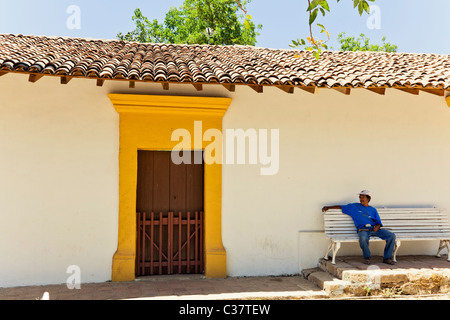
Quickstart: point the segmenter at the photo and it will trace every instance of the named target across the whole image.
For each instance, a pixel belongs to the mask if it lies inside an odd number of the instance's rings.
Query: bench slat
[[[390,230],[396,234],[396,249],[394,249],[393,260],[396,261],[396,254],[402,240],[440,240],[439,249],[437,253],[438,257],[441,250],[446,247],[449,249],[450,237],[450,225],[448,215],[438,208],[376,208],[379,214],[384,228]],[[332,240],[325,255],[325,259],[328,259],[328,253],[332,252],[332,264],[335,264],[335,258],[341,242],[358,242],[359,238],[355,226],[351,217],[347,215],[343,214],[341,210],[332,209],[327,211],[323,216],[324,218],[325,236]],[[371,237],[369,241],[382,241],[382,239],[375,237]]]
[[[427,233],[424,233],[415,235],[407,234],[396,234],[396,238],[400,240],[405,239],[422,239],[426,238],[431,239],[450,239],[450,234],[437,234]],[[340,233],[336,234],[330,234],[325,237],[329,238],[338,239],[341,237],[351,237],[355,239],[356,240],[358,240],[358,236],[355,234],[350,234],[346,233],[338,234]]]
[[[450,224],[448,220],[448,216],[439,209],[433,208],[377,208],[384,227],[396,233],[397,237],[402,239],[409,238],[418,238],[423,239],[427,237],[434,239],[450,236]],[[341,210],[332,209],[328,211],[324,214],[325,232],[328,238],[335,238],[349,237],[353,239],[357,239],[356,229],[350,216],[343,214]]]
[[[433,233],[446,234],[450,233],[450,229],[437,229],[427,228],[429,229],[423,228],[420,229],[416,228],[402,228],[404,229],[389,228],[383,227],[383,229],[386,229],[395,233],[420,233],[424,232]],[[357,233],[357,232],[356,228],[328,228],[324,230],[327,233]]]
[[[379,214],[381,219],[382,216],[385,219],[405,220],[414,219],[426,219],[424,220],[433,219],[442,220],[446,221],[447,217],[446,215],[425,215],[427,214],[421,215],[406,215],[386,214]],[[324,217],[328,220],[338,220],[343,219],[341,215],[344,215],[344,217],[351,217],[347,215],[342,213],[341,214],[331,215],[327,215]]]
[[[397,240],[412,241],[416,240],[419,241],[428,240],[426,241],[442,240],[444,239],[439,238],[429,237],[425,237],[419,238],[415,237],[407,238],[409,237],[406,237],[402,238],[397,238]],[[356,237],[326,237],[330,239],[332,239],[331,238],[336,241],[343,242],[358,242],[359,239]],[[376,237],[372,237],[368,240],[371,241],[384,241],[381,239]],[[447,238],[448,241],[450,238]]]
[[[409,223],[414,224],[421,223],[436,224],[440,224],[449,225],[449,222],[443,219],[384,219],[380,217],[383,223],[383,224],[390,223]],[[333,219],[329,220],[329,219],[325,220],[325,223],[329,224],[340,223],[345,223],[349,222],[353,223],[353,221],[349,216],[348,218],[342,219]]]
[[[390,229],[394,229],[398,230],[407,229],[418,230],[422,229],[439,230],[449,230],[450,228],[447,226],[425,225],[383,225],[383,228]],[[356,227],[353,225],[340,225],[338,226],[327,226],[326,225],[325,230],[334,230],[338,229],[343,230],[356,230]]]

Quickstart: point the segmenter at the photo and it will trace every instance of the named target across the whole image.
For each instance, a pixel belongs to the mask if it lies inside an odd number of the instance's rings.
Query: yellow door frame
[[[131,281],[135,279],[136,233],[136,198],[137,176],[137,156],[138,150],[168,151],[174,150],[179,141],[172,141],[172,132],[177,129],[187,129],[191,135],[191,150],[195,150],[198,145],[194,145],[194,121],[201,121],[202,127],[202,136],[207,129],[217,129],[222,131],[222,119],[231,102],[230,98],[145,95],[117,94],[108,94],[109,97],[120,117],[119,180],[119,219],[118,242],[117,250],[113,256],[112,271],[112,281]],[[226,253],[222,243],[221,207],[222,195],[222,163],[215,163],[209,164],[204,162],[204,201],[205,223],[204,238],[205,250],[205,276],[209,278],[221,278],[226,277]],[[205,143],[202,139],[202,151],[209,142]],[[215,146],[222,146],[222,142],[216,142]]]

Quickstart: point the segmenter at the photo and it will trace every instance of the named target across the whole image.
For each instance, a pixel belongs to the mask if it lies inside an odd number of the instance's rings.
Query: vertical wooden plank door
[[[204,169],[203,164],[194,164],[195,153],[200,151],[191,152],[191,164],[174,164],[171,160],[171,151],[138,151],[137,208],[136,271],[137,276],[161,274],[173,274],[202,273],[204,268],[203,255],[203,223],[204,219],[203,206],[203,185]]]

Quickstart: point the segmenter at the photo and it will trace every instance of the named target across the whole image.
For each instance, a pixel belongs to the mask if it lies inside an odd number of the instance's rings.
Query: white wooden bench
[[[450,228],[448,216],[444,211],[436,208],[376,208],[379,214],[384,228],[396,233],[396,243],[393,255],[393,260],[396,261],[396,255],[402,241],[407,240],[440,240],[439,247],[436,256],[440,258],[440,253],[445,247],[449,252],[450,238]],[[359,242],[356,228],[351,217],[343,213],[338,209],[330,209],[324,213],[325,236],[330,239],[330,244],[325,255],[324,259],[328,260],[329,253],[332,252],[332,264],[335,264],[335,258],[342,242]],[[377,237],[371,237],[369,241],[385,241]],[[450,261],[450,254],[448,254],[448,261]]]

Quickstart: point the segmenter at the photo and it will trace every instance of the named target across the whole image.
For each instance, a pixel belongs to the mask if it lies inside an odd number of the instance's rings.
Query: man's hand
[[[341,209],[341,205],[337,205],[333,206],[325,206],[322,208],[322,212],[325,212],[330,209]]]
[[[380,228],[381,227],[380,224],[376,224],[373,229],[373,231],[377,232]]]

